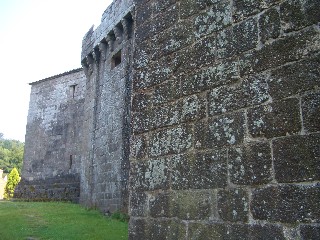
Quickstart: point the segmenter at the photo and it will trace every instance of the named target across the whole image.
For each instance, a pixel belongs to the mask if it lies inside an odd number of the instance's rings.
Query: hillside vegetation
[[[0,133],[0,169],[4,169],[4,173],[8,173],[14,168],[16,168],[21,175],[22,162],[23,162],[24,147],[24,143],[17,140],[4,139],[2,133]]]

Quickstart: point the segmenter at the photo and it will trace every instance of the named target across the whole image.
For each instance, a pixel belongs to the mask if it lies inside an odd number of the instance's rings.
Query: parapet
[[[131,13],[133,9],[133,0],[114,0],[110,6],[105,10],[102,16],[100,25],[94,30],[93,25],[85,35],[82,42],[82,49],[81,60],[87,57],[94,49],[96,47],[102,42],[108,42],[108,40],[105,40],[108,35],[114,35],[116,31],[115,29],[119,26],[125,31],[127,30],[125,25],[126,24],[122,22],[128,19],[130,22],[131,17]]]

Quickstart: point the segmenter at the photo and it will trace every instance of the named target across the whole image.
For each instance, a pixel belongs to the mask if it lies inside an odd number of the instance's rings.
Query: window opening
[[[76,86],[76,84],[72,85],[71,84],[70,89],[72,98],[75,98]]]
[[[121,58],[121,50],[119,50],[112,58],[112,69],[116,67],[120,64],[121,64],[122,59]]]
[[[73,168],[72,167],[73,161],[73,155],[70,155],[69,162],[69,169]]]

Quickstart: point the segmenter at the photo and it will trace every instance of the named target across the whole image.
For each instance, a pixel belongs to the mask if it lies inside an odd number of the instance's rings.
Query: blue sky
[[[5,138],[13,139],[24,141],[25,132],[27,121],[27,117],[30,89],[28,83],[40,80],[44,78],[77,68],[81,67],[80,60],[82,38],[92,25],[99,25],[102,14],[112,0],[0,0],[0,51],[1,55],[0,62],[0,132],[3,133]]]

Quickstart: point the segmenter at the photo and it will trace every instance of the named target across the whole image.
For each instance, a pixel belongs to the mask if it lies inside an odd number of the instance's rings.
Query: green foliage
[[[13,168],[11,172],[9,174],[7,180],[6,187],[5,185],[4,197],[5,199],[9,199],[13,197],[14,191],[14,190],[16,186],[19,182],[20,181],[20,177],[18,172],[16,168]]]
[[[128,222],[129,220],[129,216],[126,214],[119,211],[114,212],[111,216],[111,218],[117,220],[121,222]]]
[[[70,203],[52,202],[22,202],[0,201],[0,240],[25,239],[44,239],[59,240],[63,239],[74,240],[93,240],[97,239],[120,240],[124,240],[128,239],[128,223],[122,222],[103,216],[98,210],[87,210],[79,205]]]
[[[22,164],[23,160],[24,148],[24,143],[21,142],[17,140],[12,140],[4,139],[2,133],[0,133],[0,168],[1,170],[2,168],[5,173],[9,173],[13,168],[17,169],[20,174],[21,172]]]

